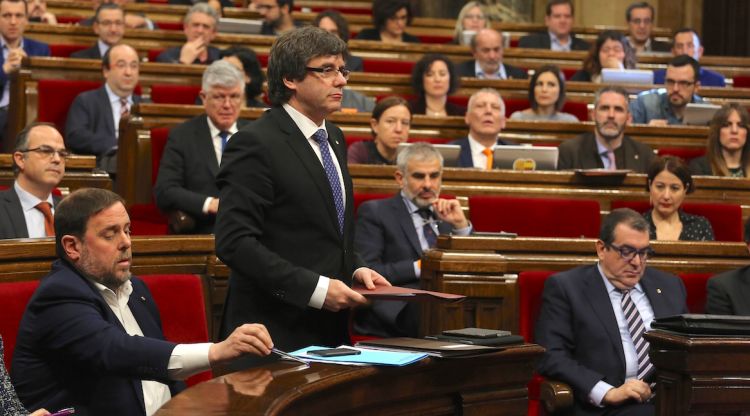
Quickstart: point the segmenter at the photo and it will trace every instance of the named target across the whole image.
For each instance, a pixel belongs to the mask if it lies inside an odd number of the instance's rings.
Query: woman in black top
[[[647,188],[649,192],[652,209],[644,214],[644,218],[650,223],[650,239],[663,240],[714,241],[714,236],[711,225],[705,217],[688,214],[682,211],[681,207],[686,195],[694,191],[694,184],[688,168],[682,159],[671,156],[667,156],[654,159],[647,172],[648,176]]]
[[[251,108],[256,107],[262,108],[269,107],[258,98],[262,92],[262,87],[265,80],[265,76],[257,59],[256,53],[247,47],[237,46],[232,46],[220,52],[220,57],[233,65],[242,71],[245,76],[245,88],[246,106]]]
[[[405,28],[411,23],[413,16],[411,4],[408,0],[374,0],[372,6],[372,17],[375,28],[367,28],[360,31],[356,38],[362,40],[376,40],[388,43],[406,42],[411,43],[420,43],[419,38],[405,32]]]
[[[410,101],[413,114],[421,114],[438,117],[443,116],[464,116],[467,108],[448,102],[448,96],[459,88],[459,77],[451,60],[442,54],[426,54],[417,62],[412,71],[411,85],[417,97]]]
[[[362,141],[352,144],[349,148],[347,154],[347,163],[352,164],[395,164],[396,152],[399,144],[408,141],[411,118],[411,112],[408,102],[401,97],[391,96],[380,100],[373,110],[370,122],[373,141]]]
[[[590,49],[588,54],[583,63],[583,69],[576,72],[570,80],[588,82],[601,83],[601,72],[603,68],[624,69],[634,69],[636,66],[636,58],[634,50],[626,39],[624,35],[619,32],[611,30],[606,30],[599,35],[595,43]]]
[[[750,177],[750,144],[747,139],[750,117],[745,107],[737,103],[728,103],[723,105],[721,109],[717,111],[711,122],[708,136],[706,156],[699,157],[691,161],[690,166],[691,172],[696,175],[705,175],[724,176],[746,178]]]

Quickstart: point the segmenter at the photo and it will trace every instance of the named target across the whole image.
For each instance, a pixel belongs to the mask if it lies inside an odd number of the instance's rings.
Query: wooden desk
[[[649,356],[657,371],[656,414],[660,416],[704,415],[747,415],[750,408],[750,338],[712,337],[693,337],[654,330],[645,334],[645,338],[650,342]]]
[[[80,188],[89,187],[108,189],[112,190],[112,181],[107,173],[96,168],[96,158],[92,156],[70,156],[66,161],[66,172],[61,182],[58,187],[66,194]],[[7,186],[12,186],[15,179],[13,168],[12,154],[0,154],[0,185]]]
[[[254,415],[391,415],[395,414],[410,415],[424,414],[441,415],[526,415],[528,396],[526,385],[530,381],[535,364],[544,349],[531,343],[506,349],[501,352],[462,359],[429,359],[404,367],[352,367],[313,363],[310,368],[293,371],[301,365],[284,362],[279,362],[223,376],[192,387],[176,396],[162,407],[155,415],[160,416],[249,414]]]

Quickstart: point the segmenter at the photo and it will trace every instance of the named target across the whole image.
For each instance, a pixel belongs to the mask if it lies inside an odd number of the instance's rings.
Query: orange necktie
[[[492,170],[493,168],[493,150],[490,148],[486,148],[481,152],[486,155],[486,170]]]
[[[44,217],[45,221],[44,220],[45,232],[46,236],[50,237],[55,235],[54,228],[53,218],[50,204],[47,202],[41,202],[34,207],[43,213]]]

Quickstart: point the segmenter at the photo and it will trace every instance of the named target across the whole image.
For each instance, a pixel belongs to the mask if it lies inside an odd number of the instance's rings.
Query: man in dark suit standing
[[[129,115],[132,105],[141,102],[140,96],[133,94],[139,78],[139,58],[136,50],[124,43],[108,49],[102,60],[103,75],[106,81],[102,87],[79,94],[74,100],[68,112],[66,124],[66,144],[74,153],[97,156],[97,165],[111,174],[116,173],[116,154],[120,120],[124,115]]]
[[[278,38],[271,48],[268,69],[269,98],[273,107],[260,118],[238,132],[226,148],[217,180],[221,201],[215,227],[217,255],[231,268],[222,332],[240,322],[257,321],[267,326],[278,348],[291,350],[310,345],[334,346],[348,342],[348,308],[367,303],[365,297],[350,288],[353,281],[371,288],[390,284],[380,274],[366,267],[353,248],[354,235],[352,182],[347,169],[345,139],[340,129],[324,119],[340,108],[343,89],[349,74],[343,63],[348,49],[344,41],[318,27],[304,27],[286,33]]]
[[[227,61],[219,60],[208,66],[203,75],[201,98],[206,112],[172,128],[160,163],[154,194],[157,205],[164,213],[179,210],[192,217],[196,228],[180,232],[201,233],[212,233],[216,214],[219,206],[219,192],[215,180],[221,161],[223,151],[231,136],[248,122],[238,119],[244,98],[244,74]]]
[[[490,170],[494,168],[493,153],[496,146],[501,145],[511,144],[497,137],[505,126],[506,119],[505,114],[505,105],[498,91],[492,88],[484,88],[472,94],[469,100],[468,107],[465,117],[465,122],[469,128],[469,133],[467,137],[449,143],[460,145],[461,149],[459,156],[458,167],[476,168]]]
[[[63,178],[65,171],[65,159],[68,155],[61,135],[51,124],[41,123],[33,123],[21,131],[17,137],[15,150],[13,154],[15,181],[11,189],[0,192],[0,239],[21,238],[40,238],[54,235],[53,220],[54,209],[60,199],[52,195],[53,190]]]
[[[575,415],[654,415],[654,406],[650,401],[654,369],[648,357],[649,344],[642,335],[649,330],[654,319],[687,312],[685,287],[678,277],[645,266],[652,253],[649,243],[649,225],[640,214],[630,209],[616,209],[603,220],[599,239],[596,243],[598,264],[578,267],[552,276],[545,283],[540,314],[536,326],[535,341],[547,349],[538,366],[539,374],[570,384],[574,392]]]
[[[461,77],[474,77],[482,79],[526,79],[528,76],[526,71],[508,64],[503,64],[503,35],[494,29],[486,28],[481,30],[471,39],[470,46],[474,60],[462,62],[457,68]]]
[[[596,93],[593,113],[592,117],[595,122],[595,131],[584,134],[574,139],[564,141],[559,147],[558,170],[573,169],[629,169],[641,173],[645,173],[654,156],[653,150],[647,145],[636,141],[623,133],[631,118],[628,103],[628,92],[621,87],[613,86],[608,86],[601,89]]]
[[[29,56],[50,56],[50,50],[47,44],[23,37],[28,21],[28,9],[25,0],[0,0],[0,46],[2,50],[0,57],[0,65],[2,69],[0,73],[0,88],[2,92],[0,96],[0,140],[5,133],[7,123],[10,85],[9,78],[11,74],[16,72],[20,69],[23,58]]]
[[[545,25],[547,26],[548,31],[544,33],[537,33],[528,35],[521,38],[518,46],[522,48],[530,48],[549,49],[559,51],[584,50],[588,50],[590,45],[585,41],[576,37],[572,32],[574,16],[574,7],[571,0],[549,0],[546,7]]]
[[[57,260],[32,296],[21,321],[13,359],[11,375],[19,397],[26,407],[57,409],[74,407],[78,415],[151,415],[185,385],[178,381],[245,354],[268,356],[273,345],[267,330],[259,324],[245,324],[237,328],[228,339],[220,343],[178,344],[164,340],[158,309],[146,285],[130,272],[132,258],[130,234],[130,220],[122,198],[107,189],[87,188],[72,193],[59,204],[55,218]]]
[[[741,268],[716,275],[709,279],[707,283],[707,293],[706,314],[729,315],[737,315],[750,316],[750,266],[746,266]],[[750,219],[745,222],[744,233],[745,241],[748,246],[748,250],[750,253]]]
[[[157,56],[156,62],[169,63],[196,64],[210,64],[219,59],[220,50],[210,44],[217,34],[217,27],[219,16],[217,12],[205,2],[199,2],[190,7],[184,19],[183,26],[183,30],[187,41],[181,46],[170,47]]]
[[[93,31],[97,34],[98,38],[97,42],[90,48],[71,53],[71,58],[94,59],[100,60],[110,48],[117,44],[122,40],[125,31],[124,20],[124,12],[121,6],[115,3],[103,3],[96,10],[92,27]]]
[[[355,247],[369,266],[399,286],[418,288],[421,271],[421,259],[423,252],[435,246],[438,234],[470,235],[471,227],[458,201],[454,199],[439,199],[443,162],[443,156],[429,143],[416,143],[399,152],[395,177],[402,191],[391,198],[364,202],[358,209],[356,224]],[[413,302],[375,301],[369,309],[357,310],[354,328],[357,333],[382,337],[406,336],[417,337],[419,327],[419,304]]]

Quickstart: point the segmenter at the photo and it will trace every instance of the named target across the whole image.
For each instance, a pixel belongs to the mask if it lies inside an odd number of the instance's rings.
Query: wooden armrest
[[[186,234],[192,232],[195,228],[196,224],[194,218],[188,214],[180,210],[174,210],[176,211],[171,211],[167,214],[168,218],[168,225],[170,234]]]
[[[554,414],[556,413],[572,407],[574,398],[572,388],[568,385],[562,382],[551,380],[543,380],[540,386],[540,400],[549,414]]]

